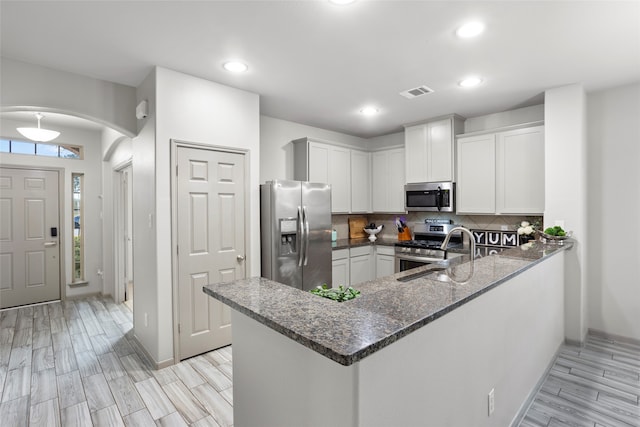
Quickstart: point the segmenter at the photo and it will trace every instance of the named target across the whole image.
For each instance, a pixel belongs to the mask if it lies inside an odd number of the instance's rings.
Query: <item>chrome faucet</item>
[[[475,240],[473,235],[470,230],[462,226],[458,226],[453,228],[449,231],[442,244],[441,249],[445,251],[449,243],[451,237],[453,233],[457,231],[461,231],[467,234],[469,238],[470,248],[470,260],[473,261],[475,256]]]

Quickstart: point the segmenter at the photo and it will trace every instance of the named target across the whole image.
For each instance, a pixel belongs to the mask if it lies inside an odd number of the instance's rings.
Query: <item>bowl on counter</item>
[[[384,225],[380,225],[375,228],[364,228],[364,230],[368,235],[369,233],[369,240],[374,243],[377,239],[376,234],[377,234],[382,230],[383,226]]]
[[[563,242],[572,236],[572,231],[567,232],[565,236],[555,236],[547,234],[542,231],[538,231],[538,232],[540,236],[540,240],[542,243],[555,244],[561,245],[565,243]]]

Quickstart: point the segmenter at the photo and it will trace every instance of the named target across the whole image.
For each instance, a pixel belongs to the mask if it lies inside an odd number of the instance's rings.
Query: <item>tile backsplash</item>
[[[450,219],[456,224],[462,225],[470,229],[474,229],[504,231],[515,231],[518,227],[521,221],[528,221],[532,223],[537,221],[542,224],[543,220],[543,216],[479,215],[458,215],[447,213],[423,213],[414,212],[406,214],[372,214],[332,215],[332,220],[333,228],[337,231],[338,239],[344,239],[349,237],[348,217],[363,217],[367,219],[367,224],[372,222],[378,225],[384,224],[384,227],[378,237],[397,237],[397,231],[395,224],[396,217],[405,217],[410,229],[413,229],[413,224],[424,222],[425,218],[444,219]],[[506,230],[503,230],[503,226],[506,226]]]

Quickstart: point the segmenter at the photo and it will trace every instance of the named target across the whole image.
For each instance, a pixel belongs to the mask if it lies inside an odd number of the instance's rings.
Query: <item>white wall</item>
[[[133,239],[134,277],[136,281],[134,285],[134,335],[146,350],[156,361],[158,360],[159,322],[157,270],[157,251],[155,226],[155,177],[156,169],[155,165],[156,135],[156,74],[155,69],[142,83],[137,89],[137,102],[147,99],[149,103],[149,117],[139,122],[139,133],[133,140],[132,146],[133,158]],[[166,330],[165,335],[172,335],[172,325]],[[145,324],[145,314],[149,317],[148,326]]]
[[[640,340],[640,234],[640,229],[637,225],[640,215],[640,102],[640,83],[624,86],[589,94],[587,98],[588,138],[588,219],[589,239],[587,276],[589,301],[588,326],[593,329]]]
[[[586,96],[582,86],[575,84],[548,90],[545,94],[545,223],[544,227],[553,226],[558,221],[564,221],[563,228],[572,231],[576,242],[573,250],[567,253],[565,260],[565,316],[566,338],[571,341],[582,342],[587,334],[586,314],[587,308],[586,273],[586,248],[589,248],[587,222],[586,103]]]
[[[378,150],[391,147],[404,147],[405,139],[404,131],[395,133],[384,135],[367,139],[366,142],[367,147],[371,150]]]
[[[150,116],[143,121],[139,136],[133,141],[134,187],[134,257],[135,261],[134,320],[135,334],[156,362],[162,364],[170,362],[173,358],[173,291],[172,276],[170,140],[174,139],[182,141],[248,150],[250,202],[247,212],[249,222],[247,256],[247,275],[260,275],[259,206],[259,171],[260,163],[259,99],[257,95],[163,68],[157,68],[138,89],[138,100],[149,99]],[[144,313],[148,314],[149,326],[144,326]]]
[[[84,160],[13,154],[0,154],[0,163],[4,166],[18,166],[63,169],[60,177],[63,181],[63,194],[61,200],[61,238],[64,242],[63,249],[63,286],[67,296],[75,296],[103,292],[102,278],[96,272],[102,269],[102,208],[101,137],[100,132],[57,126],[61,134],[53,143],[82,146],[84,151]],[[70,288],[68,284],[72,278],[72,245],[73,239],[72,216],[72,200],[71,177],[72,173],[84,173],[85,255],[85,279],[89,282],[87,286]],[[25,140],[15,129],[20,126],[33,126],[29,123],[3,119],[0,123],[2,137]]]
[[[4,111],[22,111],[31,109],[69,114],[95,121],[115,129],[128,136],[134,136],[136,132],[135,104],[135,88],[27,63],[2,57],[0,63],[0,84],[2,95],[0,102]]]
[[[510,110],[466,119],[464,125],[464,132],[467,133],[492,129],[544,120],[544,104]]]

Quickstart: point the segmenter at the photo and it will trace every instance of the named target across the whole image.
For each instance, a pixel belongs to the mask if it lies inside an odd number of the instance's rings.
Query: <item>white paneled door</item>
[[[177,217],[179,320],[179,360],[231,344],[230,308],[203,293],[202,287],[208,284],[245,278],[245,170],[243,154],[178,146],[177,151]]]
[[[4,168],[0,168],[0,308],[5,308],[60,299],[60,258],[59,237],[59,177],[57,171]]]

